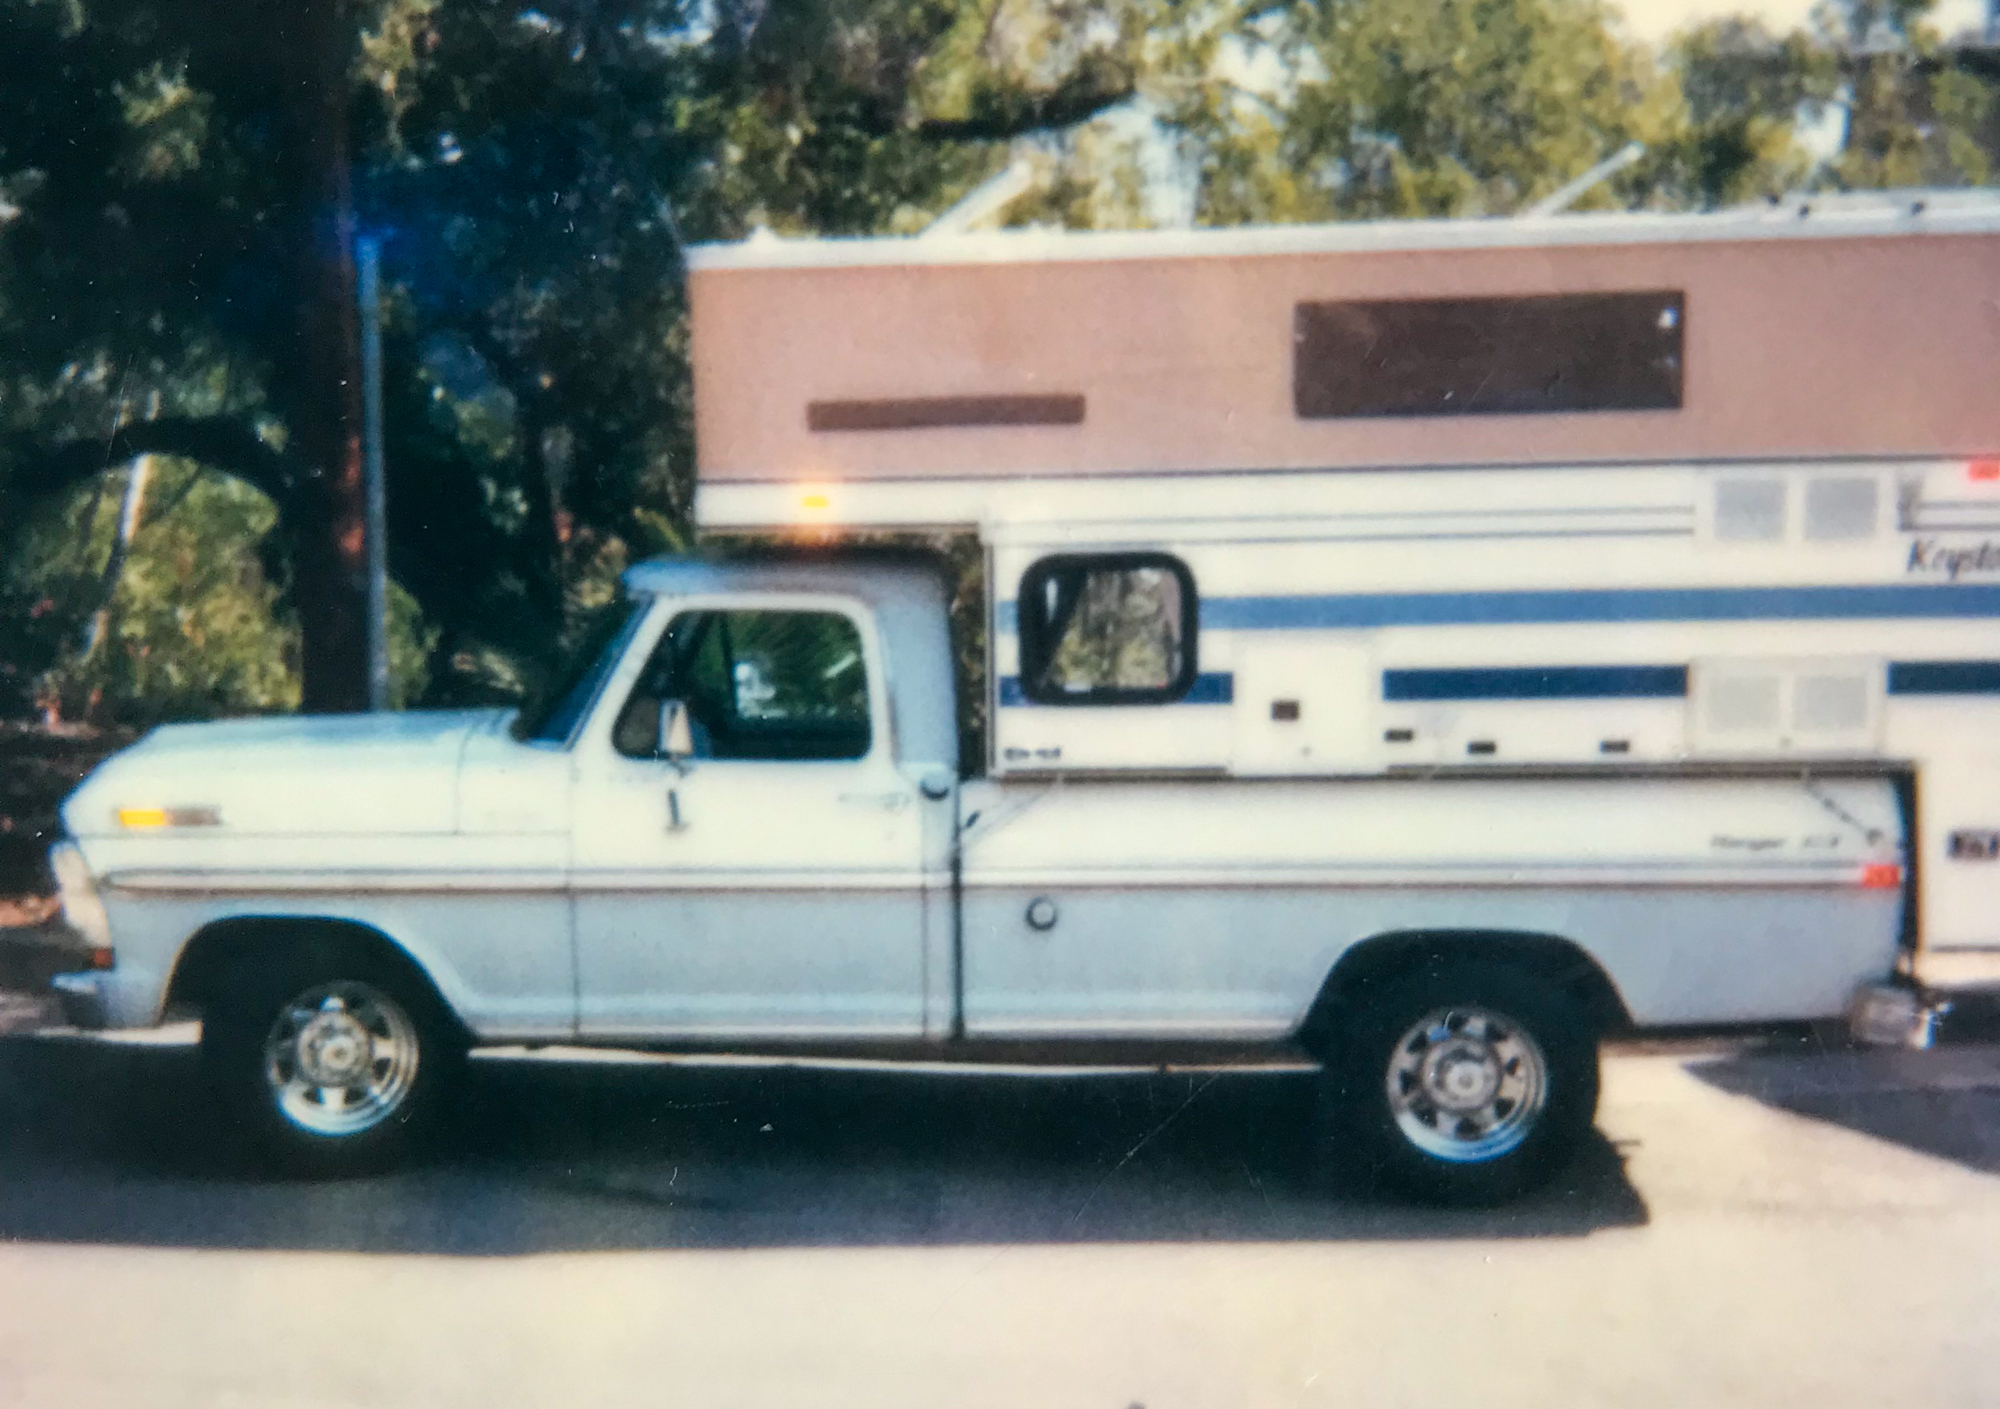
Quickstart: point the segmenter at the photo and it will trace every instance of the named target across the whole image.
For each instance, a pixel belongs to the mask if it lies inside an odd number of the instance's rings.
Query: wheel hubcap
[[[265,1045],[266,1081],[279,1110],[293,1125],[316,1135],[352,1136],[374,1128],[402,1108],[414,1086],[418,1060],[418,1039],[414,1022],[392,997],[368,984],[348,981],[314,987],[287,1003],[272,1026]]]
[[[1519,1147],[1528,1138],[1547,1100],[1547,1063],[1540,1048],[1526,1031],[1499,1014],[1473,1006],[1436,1009],[1406,1030],[1391,1053],[1386,1074],[1386,1091],[1392,1116],[1403,1135],[1422,1152],[1451,1162],[1477,1162],[1498,1158]]]

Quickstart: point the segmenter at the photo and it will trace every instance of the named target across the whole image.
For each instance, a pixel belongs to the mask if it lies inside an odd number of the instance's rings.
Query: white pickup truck
[[[525,1042],[946,1059],[1161,1060],[1300,1048],[1323,1061],[1331,1143],[1421,1196],[1491,1201],[1554,1169],[1593,1122],[1599,1034],[1610,1028],[1824,1017],[1893,973],[1904,928],[1903,825],[1892,784],[1869,777],[1399,777],[1238,780],[1213,775],[961,777],[944,577],[912,561],[661,560],[636,567],[565,688],[540,710],[267,719],[160,728],[102,766],[68,799],[54,864],[70,922],[95,944],[94,968],[59,980],[74,1022],[128,1029],[199,1011],[205,1051],[230,1098],[283,1164],[331,1173],[380,1163],[436,1119],[469,1044]]]
[[[75,1021],[128,1028],[195,1011],[223,1087],[283,1161],[333,1171],[383,1160],[433,1120],[469,1044],[529,1042],[1076,1063],[1303,1051],[1322,1062],[1330,1146],[1427,1197],[1492,1200],[1549,1173],[1592,1122],[1602,1032],[1857,1016],[1878,1036],[1922,1032],[1924,962],[2000,955],[2000,459],[1991,306],[2000,296],[2000,201],[1964,192],[1736,211],[1199,231],[751,242],[690,252],[698,527],[709,537],[941,544],[955,565],[804,553],[643,563],[560,694],[522,712],[267,720],[162,728],[102,767],[68,800],[53,869],[95,964],[59,985]]]

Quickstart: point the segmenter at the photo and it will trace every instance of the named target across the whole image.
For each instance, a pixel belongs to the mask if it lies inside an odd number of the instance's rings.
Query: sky
[[[1774,32],[1782,32],[1807,24],[1815,0],[1614,0],[1624,11],[1632,31],[1641,38],[1659,40],[1680,27],[1722,15],[1740,13],[1760,17]],[[1963,29],[1981,27],[1985,17],[1985,0],[1940,0],[1931,22],[1947,38]]]

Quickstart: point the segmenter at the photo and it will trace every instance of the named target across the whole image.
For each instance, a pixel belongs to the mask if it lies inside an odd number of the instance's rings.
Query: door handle
[[[876,793],[844,793],[839,795],[840,802],[846,805],[871,807],[883,810],[896,811],[910,804],[909,793],[898,791]]]

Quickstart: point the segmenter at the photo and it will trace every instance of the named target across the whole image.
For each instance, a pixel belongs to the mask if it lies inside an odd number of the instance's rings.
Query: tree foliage
[[[436,703],[506,697],[534,685],[627,560],[688,542],[692,455],[682,262],[687,243],[751,234],[911,232],[1011,160],[1030,160],[1042,178],[1005,218],[1075,225],[1147,224],[1180,206],[1199,222],[1510,215],[1635,139],[1647,157],[1583,198],[1585,207],[1706,208],[1798,187],[1987,182],[2000,141],[1993,52],[1950,47],[1929,25],[1926,0],[1837,0],[1809,30],[1777,36],[1742,18],[1707,23],[1655,50],[1631,38],[1605,0],[177,0],[0,0],[10,76],[0,87],[0,513],[14,601],[65,603],[107,530],[74,521],[105,473],[148,451],[204,470],[173,517],[134,550],[120,628],[147,664],[78,661],[77,619],[44,614],[5,643],[14,696],[131,713],[287,707],[341,627],[323,600],[352,565],[353,388],[337,357],[342,193],[330,187],[325,132],[340,129],[354,221],[384,247],[391,570],[411,604],[409,641],[434,641],[423,698]],[[160,566],[192,514],[202,522],[189,575]],[[1829,157],[1808,139],[1845,115],[1846,142]],[[302,98],[317,73],[340,122]]]

